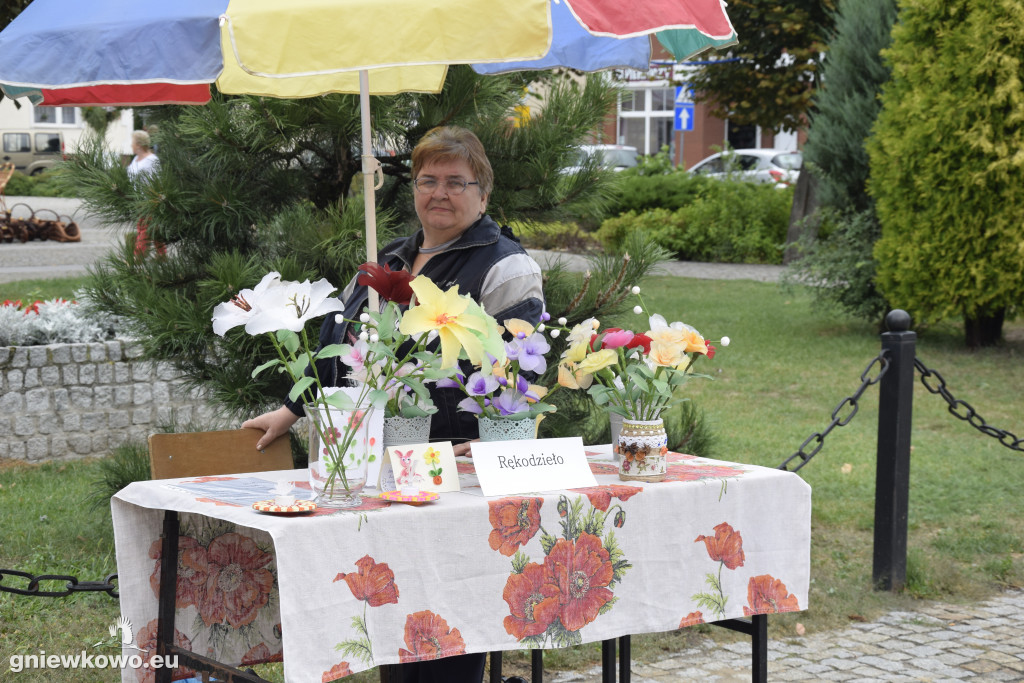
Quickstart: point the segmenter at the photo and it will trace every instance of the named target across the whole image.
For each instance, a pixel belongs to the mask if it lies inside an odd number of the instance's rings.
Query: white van
[[[7,130],[0,132],[0,162],[13,162],[16,170],[29,175],[36,175],[52,167],[64,158],[65,150],[63,136],[59,130]]]

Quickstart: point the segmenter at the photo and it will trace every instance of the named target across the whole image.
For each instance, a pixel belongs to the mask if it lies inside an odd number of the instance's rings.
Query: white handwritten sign
[[[588,465],[581,437],[485,442],[472,442],[471,447],[474,466],[483,495],[493,496],[597,486],[596,481]]]

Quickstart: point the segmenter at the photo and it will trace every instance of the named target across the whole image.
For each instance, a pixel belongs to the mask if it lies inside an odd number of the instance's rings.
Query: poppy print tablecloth
[[[137,482],[119,492],[112,502],[122,613],[136,628],[135,647],[150,650],[155,643],[163,510],[181,512],[175,631],[177,644],[230,665],[283,660],[288,682],[331,681],[374,666],[480,651],[562,647],[632,634],[665,631],[722,619],[807,609],[810,562],[810,487],[794,473],[671,453],[667,480],[660,483],[621,482],[614,464],[594,453],[590,464],[599,485],[591,488],[483,498],[470,461],[458,462],[462,492],[445,493],[435,502],[416,507],[366,496],[360,508],[281,517],[252,510],[252,502],[272,498],[275,485],[285,480],[309,498],[305,470]],[[123,672],[125,683],[152,680],[151,668]]]

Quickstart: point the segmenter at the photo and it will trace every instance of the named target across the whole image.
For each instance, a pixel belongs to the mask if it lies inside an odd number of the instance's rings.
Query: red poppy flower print
[[[740,533],[736,531],[727,523],[724,522],[714,527],[715,537],[700,535],[696,538],[695,542],[703,541],[712,560],[723,562],[727,568],[731,570],[744,565],[745,557],[742,547],[742,539]]]
[[[784,583],[768,574],[751,577],[748,583],[748,599],[749,607],[744,605],[744,615],[749,616],[760,614],[791,612],[800,610],[796,596],[789,594]]]
[[[680,629],[700,624],[706,623],[704,619],[703,615],[700,611],[696,611],[690,613],[680,621],[678,628]]]
[[[283,652],[281,651],[274,653],[269,648],[266,643],[260,643],[249,650],[241,659],[241,664],[246,666],[271,662],[283,662]]]
[[[377,563],[368,555],[355,562],[358,572],[346,573],[340,573],[335,577],[334,582],[344,580],[356,599],[366,601],[370,606],[375,607],[387,604],[398,604],[399,590],[394,582],[394,573],[386,563]]]
[[[622,485],[605,485],[601,486],[572,489],[576,492],[584,493],[590,501],[592,506],[606,513],[613,498],[617,498],[624,502],[644,489],[641,487]]]
[[[203,476],[192,479],[183,481],[180,483],[186,483],[190,484],[195,483],[204,483],[222,481],[229,481],[237,479],[237,477],[231,476]]]
[[[142,683],[153,683],[155,679],[155,670],[152,664],[152,657],[157,654],[157,626],[158,620],[154,619],[136,633],[135,641],[145,664],[135,670],[138,680]],[[191,651],[192,643],[181,631],[174,629],[174,645]],[[175,669],[173,678],[178,679],[193,677],[196,673],[188,667],[182,666]]]
[[[402,305],[409,305],[413,293],[410,284],[413,277],[411,273],[401,269],[393,272],[388,265],[382,265],[370,262],[366,262],[359,266],[360,273],[357,279],[357,284],[368,286],[377,291],[381,298]]]
[[[508,603],[511,614],[504,618],[504,625],[507,633],[519,640],[544,633],[553,620],[559,616],[558,588],[552,584],[545,583],[546,572],[543,566],[535,563],[528,563],[522,573],[510,575],[503,592],[503,599]]]
[[[399,648],[400,662],[411,662],[430,659],[437,659],[449,656],[465,654],[465,644],[459,630],[454,628],[450,629],[446,621],[438,615],[428,610],[407,615],[404,638],[407,649]]]
[[[524,545],[536,534],[540,527],[540,509],[543,503],[542,498],[520,498],[516,497],[489,501],[489,520],[493,528],[488,539],[490,547],[506,556],[512,556],[518,548]]]
[[[582,533],[575,542],[559,539],[545,559],[546,583],[551,583],[558,591],[560,607],[560,618],[563,625],[568,631],[577,631],[595,619],[600,609],[613,598],[613,593],[607,587],[613,578],[613,569],[608,551],[603,547],[600,539],[592,534]]]
[[[207,626],[226,621],[235,629],[254,622],[260,608],[267,604],[274,582],[273,574],[267,567],[273,562],[273,556],[261,550],[252,539],[233,532],[216,537],[207,548],[209,571],[205,587],[205,599],[200,606],[200,615]]]
[[[328,671],[323,673],[321,683],[328,683],[348,676],[353,673],[350,669],[348,662],[343,661],[342,663],[336,664]]]
[[[207,551],[196,539],[186,536],[179,536],[178,563],[175,606],[180,609],[192,605],[201,605],[209,570]],[[159,597],[160,572],[162,551],[162,540],[155,540],[150,548],[148,556],[156,561],[149,581],[154,594]]]

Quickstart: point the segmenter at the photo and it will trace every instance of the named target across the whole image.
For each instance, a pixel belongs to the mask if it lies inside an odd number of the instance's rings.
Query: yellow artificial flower
[[[520,319],[512,319],[504,320],[504,329],[514,337],[525,338],[533,334],[535,329],[533,325]]]
[[[456,366],[461,348],[465,350],[471,362],[480,365],[485,353],[484,339],[490,336],[495,327],[493,319],[489,319],[480,307],[467,297],[459,295],[457,285],[443,292],[427,277],[420,275],[410,282],[419,304],[411,308],[403,315],[399,329],[403,334],[417,335],[434,330],[438,333],[442,352],[442,367],[446,368]]]
[[[424,458],[425,462],[429,465],[434,465],[439,463],[440,459],[440,455],[438,451],[433,448],[428,448],[424,453]]]
[[[529,384],[528,387],[529,392],[537,396],[537,400],[527,397],[526,399],[528,403],[535,403],[546,396],[548,392],[548,388],[540,385]]]
[[[683,350],[685,346],[675,343],[667,343],[659,341],[652,341],[651,348],[648,358],[655,365],[667,367],[675,367],[679,365],[684,361],[685,357]]]
[[[574,363],[578,363],[585,358],[589,350],[589,340],[568,346],[562,355],[562,358],[567,361]]]
[[[660,328],[650,330],[645,333],[653,342],[659,342],[665,344],[686,346],[686,339],[682,330],[670,327],[658,327]]]
[[[690,353],[695,352],[707,355],[708,350],[705,341],[696,330],[691,328],[682,330],[682,336],[686,343],[685,352]]]
[[[610,349],[602,349],[586,356],[578,365],[578,370],[588,374],[593,374],[601,370],[617,363],[618,359],[617,351]]]
[[[593,381],[593,375],[576,371],[576,363],[563,363],[558,365],[558,383],[562,386],[571,389],[586,389],[590,387]]]

